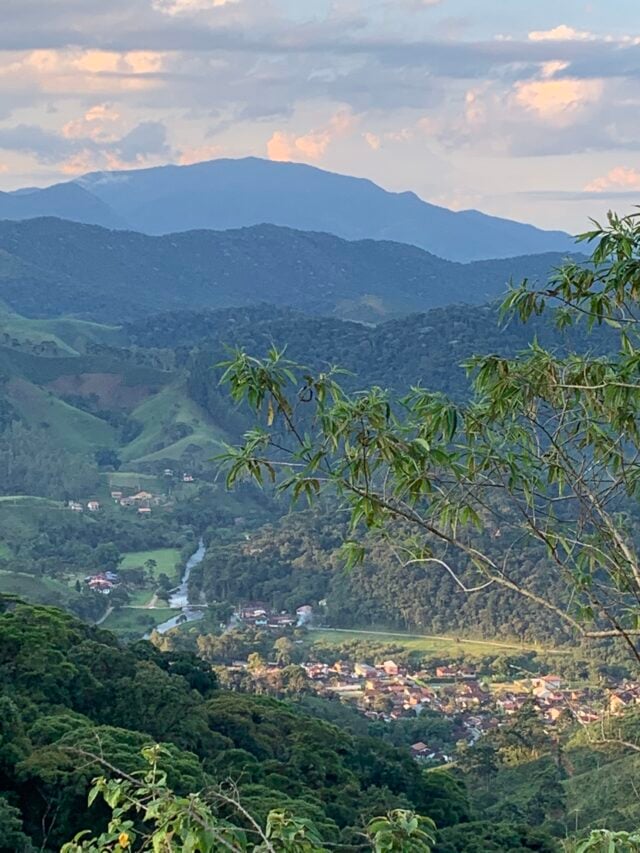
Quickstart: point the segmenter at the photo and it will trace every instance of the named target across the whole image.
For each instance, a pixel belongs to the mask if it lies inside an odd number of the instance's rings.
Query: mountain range
[[[290,307],[309,314],[373,322],[455,303],[481,304],[502,295],[510,278],[544,279],[564,256],[554,253],[464,264],[444,260],[414,246],[386,241],[347,241],[330,234],[300,231],[269,225],[223,231],[194,231],[157,237],[48,218],[20,222],[0,221],[0,300],[17,313],[40,318],[68,315],[106,322],[122,322],[163,311],[230,307],[264,303]]]
[[[541,230],[532,226],[470,210],[457,212],[425,202],[412,192],[391,193],[368,180],[333,173],[303,164],[275,162],[252,157],[240,159],[220,159],[184,166],[175,165],[128,171],[90,173],[73,181],[42,189],[29,188],[0,195],[0,218],[16,220],[53,216],[114,229],[129,229],[152,235],[199,229],[226,230],[265,224],[330,233],[348,240],[390,240],[413,245],[450,260],[469,261],[550,252],[566,252],[572,249],[572,237],[562,232]]]

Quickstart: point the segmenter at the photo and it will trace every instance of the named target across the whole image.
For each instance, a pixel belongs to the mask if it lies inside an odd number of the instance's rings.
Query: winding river
[[[206,548],[204,542],[200,539],[198,548],[187,561],[180,585],[172,592],[167,605],[173,609],[180,609],[180,613],[168,620],[156,626],[155,629],[158,633],[163,634],[182,623],[195,621],[204,617],[204,611],[190,606],[188,599],[188,583],[193,568],[202,562],[206,554]]]

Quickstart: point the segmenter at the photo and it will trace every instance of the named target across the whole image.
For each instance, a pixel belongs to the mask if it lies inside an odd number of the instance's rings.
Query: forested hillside
[[[146,642],[123,649],[108,632],[89,627],[59,611],[27,606],[4,598],[0,605],[0,820],[2,849],[25,853],[34,849],[53,851],[80,830],[99,831],[106,824],[107,809],[97,803],[89,808],[86,799],[91,779],[101,773],[112,774],[111,766],[130,773],[142,768],[141,747],[155,741],[167,745],[169,783],[178,793],[187,794],[231,779],[237,783],[241,802],[262,824],[271,808],[289,809],[299,817],[312,819],[327,842],[345,850],[362,843],[359,834],[368,819],[393,807],[409,807],[436,820],[445,845],[449,828],[472,817],[464,786],[445,773],[426,774],[408,753],[376,739],[354,735],[275,700],[220,691],[208,666],[189,655],[161,654]],[[523,835],[523,849],[554,850],[541,833],[510,829]],[[230,815],[242,823],[242,815]]]
[[[101,321],[118,323],[168,310],[219,308],[262,303],[291,307],[312,314],[374,322],[441,305],[466,302],[478,305],[503,293],[510,278],[544,279],[563,257],[559,254],[532,255],[513,259],[461,264],[444,260],[415,247],[392,242],[346,241],[326,233],[310,233],[266,225],[221,232],[199,231],[156,237],[125,231],[116,231],[54,219],[39,219],[22,222],[0,222],[0,298],[16,312],[39,318],[68,314]]]

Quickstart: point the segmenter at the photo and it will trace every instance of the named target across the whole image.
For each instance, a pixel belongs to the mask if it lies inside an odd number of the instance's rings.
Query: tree
[[[143,772],[123,773],[107,763],[98,761],[117,774],[115,778],[97,777],[89,796],[90,806],[100,795],[112,810],[112,817],[106,831],[94,838],[89,831],[80,833],[73,841],[62,846],[62,853],[123,853],[134,849],[141,852],[183,850],[211,853],[226,850],[236,853],[329,853],[317,829],[310,820],[296,816],[283,809],[271,809],[264,829],[242,804],[237,792],[219,787],[204,794],[177,795],[168,787],[166,774],[159,766],[159,759],[168,753],[157,744],[141,751],[149,767]],[[367,848],[374,853],[430,853],[435,839],[435,825],[432,820],[419,816],[408,810],[396,809],[385,816],[372,819],[366,829]],[[232,817],[220,816],[223,809],[231,812]]]
[[[608,221],[579,239],[597,244],[588,263],[568,262],[539,290],[526,283],[512,288],[502,307],[505,318],[525,320],[548,312],[561,329],[580,322],[589,330],[604,324],[613,330],[615,346],[601,355],[546,350],[536,342],[517,357],[477,356],[466,363],[471,383],[470,400],[461,404],[418,386],[399,401],[378,387],[354,394],[343,390],[335,367],[317,376],[288,360],[274,347],[263,360],[239,350],[223,365],[233,400],[248,403],[262,424],[246,433],[243,446],[229,447],[222,457],[229,487],[247,477],[313,503],[324,495],[342,500],[351,509],[351,537],[344,548],[348,566],[364,560],[363,527],[392,542],[400,566],[419,565],[448,573],[463,592],[478,592],[500,587],[520,594],[580,637],[621,639],[640,663],[640,566],[632,532],[640,495],[640,385],[636,377],[640,360],[640,213],[621,219],[610,213]],[[523,572],[517,553],[529,542],[544,552],[554,575]]]
[[[292,661],[296,649],[294,643],[287,637],[280,637],[273,643],[273,648],[276,655],[276,660],[278,664],[289,665]]]
[[[256,676],[261,674],[265,671],[267,663],[263,657],[257,652],[252,652],[247,659],[247,669],[252,675]]]

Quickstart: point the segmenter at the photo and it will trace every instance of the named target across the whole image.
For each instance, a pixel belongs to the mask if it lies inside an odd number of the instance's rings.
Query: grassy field
[[[525,650],[543,651],[538,647],[489,641],[464,640],[453,638],[397,633],[389,633],[381,631],[366,631],[331,629],[321,629],[312,631],[311,637],[314,641],[338,645],[350,641],[368,641],[374,643],[384,643],[401,645],[410,651],[420,652],[425,654],[449,656],[461,653],[480,656],[498,653],[501,650],[515,652]]]
[[[0,308],[0,319],[4,331],[10,333],[13,338],[21,342],[40,343],[46,341],[53,342],[61,352],[70,355],[75,355],[85,348],[88,342],[116,345],[126,343],[126,336],[119,327],[105,325],[69,318],[45,319],[31,319]]]
[[[180,382],[165,387],[160,393],[147,399],[133,411],[132,417],[143,424],[143,431],[137,438],[122,450],[121,455],[124,460],[137,462],[164,459],[178,460],[189,445],[199,445],[214,454],[222,436],[216,428],[208,422],[202,411],[196,403],[189,399]],[[179,429],[189,428],[190,434],[184,437],[172,439],[171,434],[179,435]]]
[[[116,612],[111,613],[103,623],[101,627],[118,635],[128,634],[137,634],[141,637],[154,626],[163,622],[175,615],[180,611],[168,608],[149,609],[139,608],[124,608]]]
[[[162,491],[161,482],[161,478],[154,475],[141,474],[137,472],[117,471],[104,474],[107,479],[110,490],[134,489],[138,491],[143,490],[155,493]]]
[[[37,577],[25,574],[0,571],[0,593],[19,596],[33,603],[65,606],[73,596],[73,592],[67,584],[47,577]]]
[[[180,553],[179,549],[171,548],[163,548],[154,550],[126,553],[121,564],[121,568],[129,568],[143,566],[147,560],[153,560],[157,563],[156,574],[164,573],[171,577],[179,577],[180,571],[180,566],[176,571],[176,565],[180,558]]]
[[[11,550],[5,542],[0,541],[0,559],[9,559],[12,555]]]
[[[105,421],[70,405],[46,390],[22,379],[12,379],[7,386],[7,394],[9,401],[29,424],[46,423],[49,436],[53,444],[74,453],[87,453],[103,447],[113,447],[117,445],[117,434],[115,429]]]

